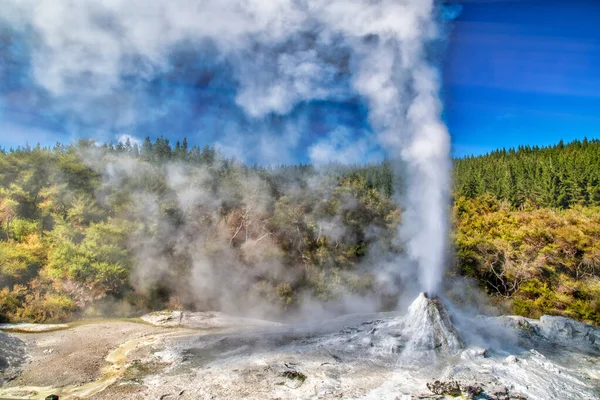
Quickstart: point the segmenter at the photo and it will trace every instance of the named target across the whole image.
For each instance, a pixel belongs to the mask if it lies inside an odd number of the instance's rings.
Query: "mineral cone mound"
[[[421,293],[409,308],[408,313],[404,318],[404,328],[403,333],[408,339],[404,352],[432,352],[447,354],[455,354],[463,348],[463,344],[457,332],[452,323],[446,308],[442,300],[436,297],[430,297],[425,293]]]
[[[373,322],[373,326],[366,336],[359,331],[350,341],[357,343],[363,343],[368,342],[371,352],[382,357],[393,353],[396,361],[407,361],[411,363],[430,363],[447,356],[459,353],[464,347],[459,335],[452,322],[446,307],[441,299],[429,296],[425,293],[421,293],[410,306],[406,315]]]

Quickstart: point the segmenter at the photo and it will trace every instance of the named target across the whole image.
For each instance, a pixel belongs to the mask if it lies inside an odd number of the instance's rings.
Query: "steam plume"
[[[367,103],[370,127],[360,140],[360,147],[371,150],[365,140],[379,145],[406,175],[401,201],[405,209],[400,236],[412,261],[418,268],[421,289],[436,293],[439,288],[443,272],[447,227],[446,214],[449,180],[449,136],[440,118],[439,78],[430,53],[442,36],[439,27],[440,11],[433,0],[254,0],[234,1],[212,0],[118,0],[84,1],[62,0],[2,0],[2,17],[14,30],[31,32],[31,76],[38,92],[50,97],[55,111],[75,115],[80,124],[97,126],[99,132],[127,132],[142,124],[148,124],[179,107],[170,96],[163,96],[157,106],[139,86],[157,77],[180,72],[172,56],[183,48],[196,59],[211,58],[202,65],[214,75],[224,70],[231,76],[235,104],[244,112],[237,124],[223,126],[221,142],[244,158],[254,158],[242,150],[250,143],[262,143],[255,152],[266,162],[273,161],[272,156],[295,154],[304,133],[298,123],[281,129],[288,140],[278,140],[277,126],[268,125],[269,117],[287,115],[300,105],[315,101],[343,101],[357,94]],[[339,139],[339,131],[330,138],[323,138],[309,153],[322,160],[323,149],[333,149],[342,154],[355,154],[349,150],[356,142]],[[278,152],[271,151],[275,141]]]

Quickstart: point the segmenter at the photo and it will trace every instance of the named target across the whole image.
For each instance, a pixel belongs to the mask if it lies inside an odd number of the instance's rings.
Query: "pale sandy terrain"
[[[113,320],[115,321],[97,321],[77,324],[73,328],[36,333],[11,333],[10,335],[24,342],[27,356],[18,375],[4,384],[0,390],[0,397],[37,398],[50,394],[65,392],[61,398],[70,398],[69,392],[74,394],[71,398],[76,398],[77,393],[87,393],[89,388],[89,392],[93,393],[94,386],[99,380],[98,389],[118,376],[118,370],[126,364],[128,351],[143,343],[146,339],[151,340],[153,335],[164,334],[166,329],[141,323]],[[112,352],[113,359],[106,360]],[[68,388],[63,390],[52,388]]]
[[[82,384],[97,380],[101,375],[101,368],[108,364],[105,358],[110,351],[131,340],[145,337],[162,331],[162,329],[138,323],[113,321],[87,324],[64,330],[31,334],[14,334],[26,343],[28,349],[29,359],[25,365],[21,374],[5,386],[52,386],[56,387]]]
[[[62,399],[92,398],[113,399],[137,398],[136,393],[143,391],[142,378],[159,372],[171,364],[162,360],[156,361],[151,355],[159,344],[166,345],[168,338],[181,337],[194,337],[237,329],[247,329],[253,326],[271,326],[279,324],[228,316],[220,313],[196,313],[189,315],[170,313],[153,313],[140,320],[101,320],[83,321],[68,325],[4,324],[1,343],[11,350],[12,362],[24,358],[17,368],[0,367],[0,376],[5,381],[0,390],[0,398],[27,398],[42,399],[51,394],[57,394]],[[176,322],[170,317],[176,315]]]

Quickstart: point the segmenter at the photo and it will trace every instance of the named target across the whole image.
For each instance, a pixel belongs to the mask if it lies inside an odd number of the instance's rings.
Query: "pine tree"
[[[154,150],[150,137],[146,137],[142,145],[140,152],[141,157],[146,160],[151,160],[153,157],[153,152]]]

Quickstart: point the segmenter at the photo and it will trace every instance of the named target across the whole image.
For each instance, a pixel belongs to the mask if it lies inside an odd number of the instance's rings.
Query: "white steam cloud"
[[[138,146],[142,144],[142,140],[131,135],[125,134],[119,134],[117,138],[117,142],[122,144],[126,144],[128,141],[130,145],[138,145]]]
[[[169,69],[169,52],[181,44],[202,47],[209,43],[230,66],[238,84],[236,102],[250,118],[261,118],[271,114],[285,115],[298,104],[314,100],[339,99],[347,95],[338,83],[347,78],[351,91],[365,99],[369,107],[369,117],[377,142],[407,175],[401,201],[405,210],[400,234],[410,259],[418,267],[421,290],[439,291],[445,263],[449,177],[449,135],[440,118],[439,75],[432,61],[431,48],[442,36],[439,28],[440,12],[434,0],[56,0],[0,0],[1,19],[14,26],[36,32],[32,53],[33,78],[63,107],[72,112],[84,114],[98,104],[115,104],[115,121],[126,127],[146,117],[134,113],[128,105],[132,100],[123,83],[123,76],[134,74],[150,77]],[[345,142],[346,137],[337,132],[331,142],[317,143],[312,149],[312,157],[319,163],[341,148],[343,161],[362,155]],[[356,149],[370,151],[370,144],[358,141]],[[275,141],[258,139],[262,147],[270,147]],[[231,134],[228,143],[235,142],[237,135]]]

